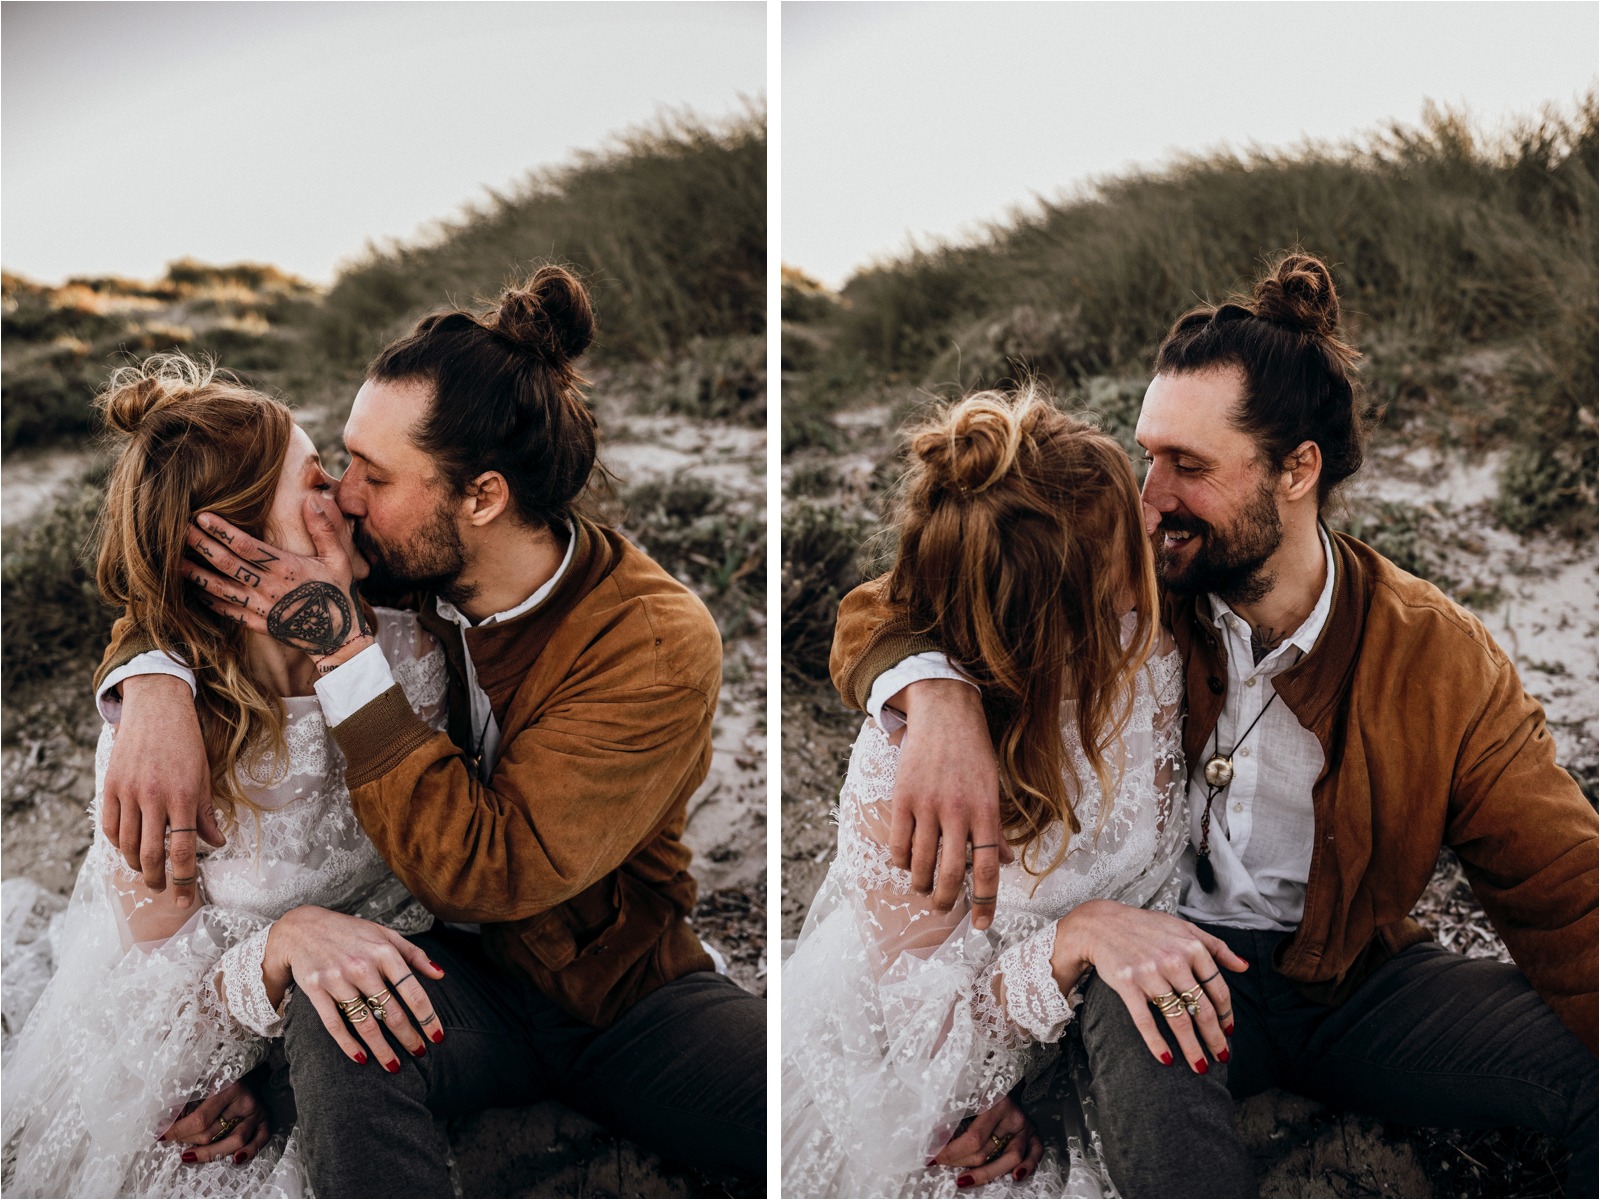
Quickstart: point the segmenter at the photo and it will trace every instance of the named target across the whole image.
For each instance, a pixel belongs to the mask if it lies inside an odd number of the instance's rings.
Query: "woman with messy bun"
[[[255,1092],[236,1083],[263,1059],[281,1024],[277,1009],[297,961],[265,962],[273,930],[315,908],[426,970],[426,959],[401,934],[425,930],[432,919],[395,878],[355,819],[336,750],[313,691],[318,659],[216,613],[184,584],[192,520],[205,510],[251,535],[306,554],[316,551],[301,506],[333,487],[309,438],[283,404],[210,367],[172,353],[115,372],[97,404],[118,444],[101,517],[98,576],[101,593],[188,673],[224,845],[200,853],[195,877],[172,880],[195,888],[196,907],[146,886],[99,823],[68,908],[51,976],[7,1058],[4,1133],[8,1194],[42,1196],[215,1196],[310,1195],[297,1140],[271,1130]],[[412,665],[410,698],[431,721],[443,723],[443,657],[411,613],[363,609],[354,589],[340,604],[398,660]],[[97,750],[96,816],[117,731],[114,704]],[[361,571],[342,521],[331,535]],[[195,838],[195,828],[173,828],[171,838]],[[7,955],[8,991],[17,956]]]
[[[453,925],[418,937],[429,961],[364,953],[351,964],[347,932],[293,913],[277,924],[262,966],[296,963],[294,991],[268,993],[283,1006],[283,1047],[308,1177],[319,1195],[446,1195],[454,1185],[433,1115],[563,1097],[634,1138],[705,1164],[757,1174],[765,1161],[765,1005],[722,975],[690,922],[698,894],[684,835],[690,801],[709,770],[722,638],[700,598],[620,534],[585,515],[579,500],[595,467],[597,432],[576,364],[595,336],[595,320],[584,285],[566,268],[546,266],[484,307],[430,313],[373,359],[343,430],[351,465],[338,485],[337,506],[306,515],[316,553],[271,539],[222,511],[199,514],[182,571],[215,617],[308,653],[322,673],[315,686],[360,825],[412,894]],[[449,732],[417,716],[401,691],[417,680],[416,663],[356,626],[349,557],[331,544],[343,513],[375,580],[418,606],[413,619],[437,638],[451,666]],[[153,793],[137,759],[113,759],[109,770],[148,830],[182,810]],[[173,686],[141,683],[128,708],[162,717],[123,715],[123,744],[172,719]],[[189,772],[207,749],[178,738],[160,748]],[[109,679],[143,646],[123,641],[108,654]]]
[[[1073,1012],[1082,964],[1065,961],[1057,930],[1078,904],[1107,897],[1134,905],[1165,903],[1184,835],[1180,662],[1158,619],[1155,578],[1131,464],[1115,440],[1058,409],[1031,384],[1014,394],[973,394],[915,428],[894,521],[899,550],[883,585],[907,620],[906,636],[931,639],[981,692],[1000,771],[1001,827],[1016,860],[1000,868],[999,905],[988,939],[973,928],[967,901],[941,913],[890,862],[891,806],[901,722],[867,720],[855,745],[840,802],[839,851],[784,973],[784,1169],[786,1194],[924,1196],[987,1184],[980,1194],[1099,1195],[1099,1167],[1080,1129],[1063,1155],[1023,1129],[1019,1112],[1003,1118],[973,1153],[946,1144],[964,1119],[992,1109],[1024,1078],[1042,1078]],[[998,845],[975,845],[971,855],[1001,854]]]

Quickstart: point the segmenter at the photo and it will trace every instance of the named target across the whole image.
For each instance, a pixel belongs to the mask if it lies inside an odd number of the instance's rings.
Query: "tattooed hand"
[[[305,557],[266,545],[211,514],[201,513],[187,532],[188,546],[206,565],[186,559],[181,566],[185,577],[200,590],[202,601],[215,611],[311,656],[321,670],[330,670],[372,643],[372,629],[362,610],[340,518],[323,497],[313,495],[307,502],[306,524],[317,552],[315,557]]]

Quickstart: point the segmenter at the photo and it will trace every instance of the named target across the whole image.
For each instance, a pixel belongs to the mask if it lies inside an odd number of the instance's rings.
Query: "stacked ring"
[[[1161,995],[1150,998],[1149,1003],[1163,1013],[1166,1017],[1171,1018],[1186,1010],[1187,1006],[1183,998],[1177,992],[1169,991]]]
[[[385,989],[377,995],[365,997],[365,1002],[370,1007],[371,1015],[381,1022],[386,1019],[386,1010],[385,1006],[391,996],[391,990]]]
[[[369,1015],[367,1000],[363,997],[359,996],[348,1000],[335,1000],[336,1004],[346,1018],[352,1024],[356,1024],[366,1021]]]

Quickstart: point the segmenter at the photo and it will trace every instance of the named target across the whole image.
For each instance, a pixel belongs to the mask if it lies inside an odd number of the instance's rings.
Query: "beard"
[[[454,502],[446,499],[436,507],[425,522],[405,544],[397,546],[386,545],[374,539],[359,520],[354,532],[355,544],[370,565],[370,573],[361,590],[380,603],[419,593],[434,592],[457,606],[471,600],[477,588],[461,584],[460,578],[466,566],[465,548],[453,517]]]
[[[1158,573],[1163,585],[1175,592],[1188,595],[1211,593],[1230,605],[1255,603],[1267,595],[1277,581],[1265,565],[1281,544],[1283,532],[1271,485],[1264,481],[1235,521],[1225,530],[1194,517],[1176,513],[1164,514],[1153,538]],[[1162,531],[1184,532],[1199,536],[1199,544],[1190,550],[1188,563],[1182,563],[1183,550],[1168,552],[1160,535]]]

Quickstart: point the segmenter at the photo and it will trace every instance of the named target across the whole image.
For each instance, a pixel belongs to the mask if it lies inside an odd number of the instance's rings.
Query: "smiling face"
[[[1237,369],[1227,368],[1191,374],[1155,376],[1147,390],[1135,434],[1149,467],[1142,494],[1146,528],[1152,535],[1160,578],[1166,587],[1185,594],[1216,593],[1227,603],[1251,603],[1265,596],[1275,582],[1266,565],[1284,538],[1276,492],[1278,476],[1264,468],[1254,438],[1234,427],[1230,418],[1243,395],[1244,377]]]
[[[412,436],[432,402],[432,387],[420,381],[382,382],[367,380],[357,394],[343,436],[352,461],[338,489],[339,507],[355,521],[355,542],[371,563],[374,587],[395,591],[419,589],[437,590],[448,597],[466,565],[465,551],[457,524],[457,499],[437,472],[430,455],[414,443]]]
[[[319,455],[308,434],[296,424],[292,429],[265,530],[265,540],[270,544],[293,553],[309,557],[315,556],[316,548],[305,525],[304,504],[312,492],[321,491],[331,498],[339,483],[323,469]],[[352,543],[353,522],[347,519],[338,523],[339,537],[352,564],[353,578],[363,580],[368,572],[366,561]]]

